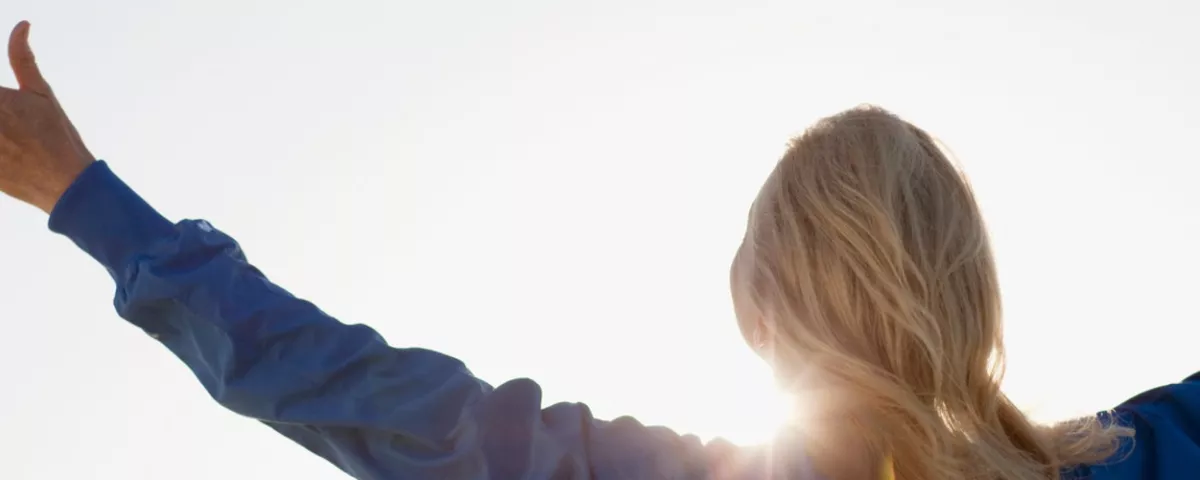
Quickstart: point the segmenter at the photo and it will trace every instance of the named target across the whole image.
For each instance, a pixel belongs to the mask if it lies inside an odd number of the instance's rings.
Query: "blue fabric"
[[[1102,465],[1080,467],[1064,477],[1069,479],[1110,480],[1126,480],[1191,479],[1200,478],[1200,372],[1176,384],[1166,385],[1137,395],[1116,408],[1112,419],[1135,429],[1136,434],[1132,441],[1126,442],[1110,460]]]
[[[458,359],[421,348],[392,348],[369,326],[343,324],[276,285],[250,264],[236,242],[204,221],[170,222],[160,215],[99,161],[77,178],[51,214],[50,229],[68,237],[109,271],[117,285],[114,303],[121,317],[150,334],[185,363],[215,400],[230,410],[260,421],[360,480],[429,479],[815,479],[800,445],[783,440],[772,449],[745,449],[717,441],[705,445],[693,436],[681,436],[665,428],[644,426],[630,418],[605,421],[594,419],[585,404],[562,403],[543,408],[540,387],[529,379],[513,380],[495,388],[472,375]],[[1196,478],[1200,473],[1200,386],[1195,378],[1143,394],[1118,409],[1119,417],[1138,428],[1137,442],[1122,463],[1078,469],[1074,474],[1101,479],[1157,479]]]

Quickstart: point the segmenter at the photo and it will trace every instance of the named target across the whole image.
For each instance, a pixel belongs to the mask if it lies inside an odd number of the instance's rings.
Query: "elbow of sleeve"
[[[372,373],[386,360],[385,347],[371,329],[350,327],[335,328],[316,322],[264,335],[270,328],[269,322],[255,326],[248,323],[241,327],[258,330],[259,336],[236,332],[215,331],[204,343],[208,348],[203,362],[187,362],[201,368],[193,368],[216,402],[235,413],[269,422],[319,424],[350,423],[363,416],[371,397],[378,394]],[[192,331],[201,337],[207,333],[201,327]]]

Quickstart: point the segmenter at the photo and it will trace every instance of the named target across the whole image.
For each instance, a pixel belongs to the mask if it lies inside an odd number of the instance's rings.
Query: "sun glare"
[[[796,396],[772,389],[750,405],[745,405],[746,416],[742,428],[730,428],[727,439],[739,444],[750,445],[769,443],[795,416],[795,409],[798,408]]]
[[[760,365],[759,368],[749,368],[741,371],[739,376],[718,391],[711,391],[704,405],[695,405],[697,411],[688,412],[687,422],[679,426],[685,431],[692,432],[708,440],[719,437],[741,445],[752,445],[769,443],[781,429],[795,419],[797,408],[803,408],[802,401],[796,395],[783,392],[775,384],[768,369]]]

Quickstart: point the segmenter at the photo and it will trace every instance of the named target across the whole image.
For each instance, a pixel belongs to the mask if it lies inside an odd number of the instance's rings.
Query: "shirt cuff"
[[[161,240],[178,235],[174,224],[162,216],[111,171],[105,161],[96,161],[82,172],[60,198],[50,214],[49,227],[51,231],[64,235],[115,275],[136,255]]]

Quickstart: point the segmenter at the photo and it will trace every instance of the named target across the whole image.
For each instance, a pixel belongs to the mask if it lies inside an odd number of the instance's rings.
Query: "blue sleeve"
[[[361,480],[426,479],[691,479],[710,478],[718,449],[691,436],[680,436],[664,428],[644,426],[629,418],[608,422],[595,420],[583,404],[558,404],[542,409],[539,385],[524,378],[493,387],[472,375],[459,360],[424,348],[391,348],[378,333],[365,325],[345,325],[274,284],[249,263],[236,242],[204,221],[168,222],[99,161],[83,172],[61,199],[50,217],[50,229],[65,235],[106,268],[116,282],[115,307],[121,316],[164,345],[190,368],[213,399],[234,412],[260,421]],[[752,469],[743,458],[735,470]]]
[[[1105,464],[1078,468],[1069,478],[1096,480],[1161,480],[1195,478],[1200,474],[1200,373],[1196,373],[1180,382],[1159,387],[1142,393],[1121,404],[1110,414],[1101,414],[1102,420],[1119,422],[1136,430],[1132,440],[1125,441],[1117,453]]]

